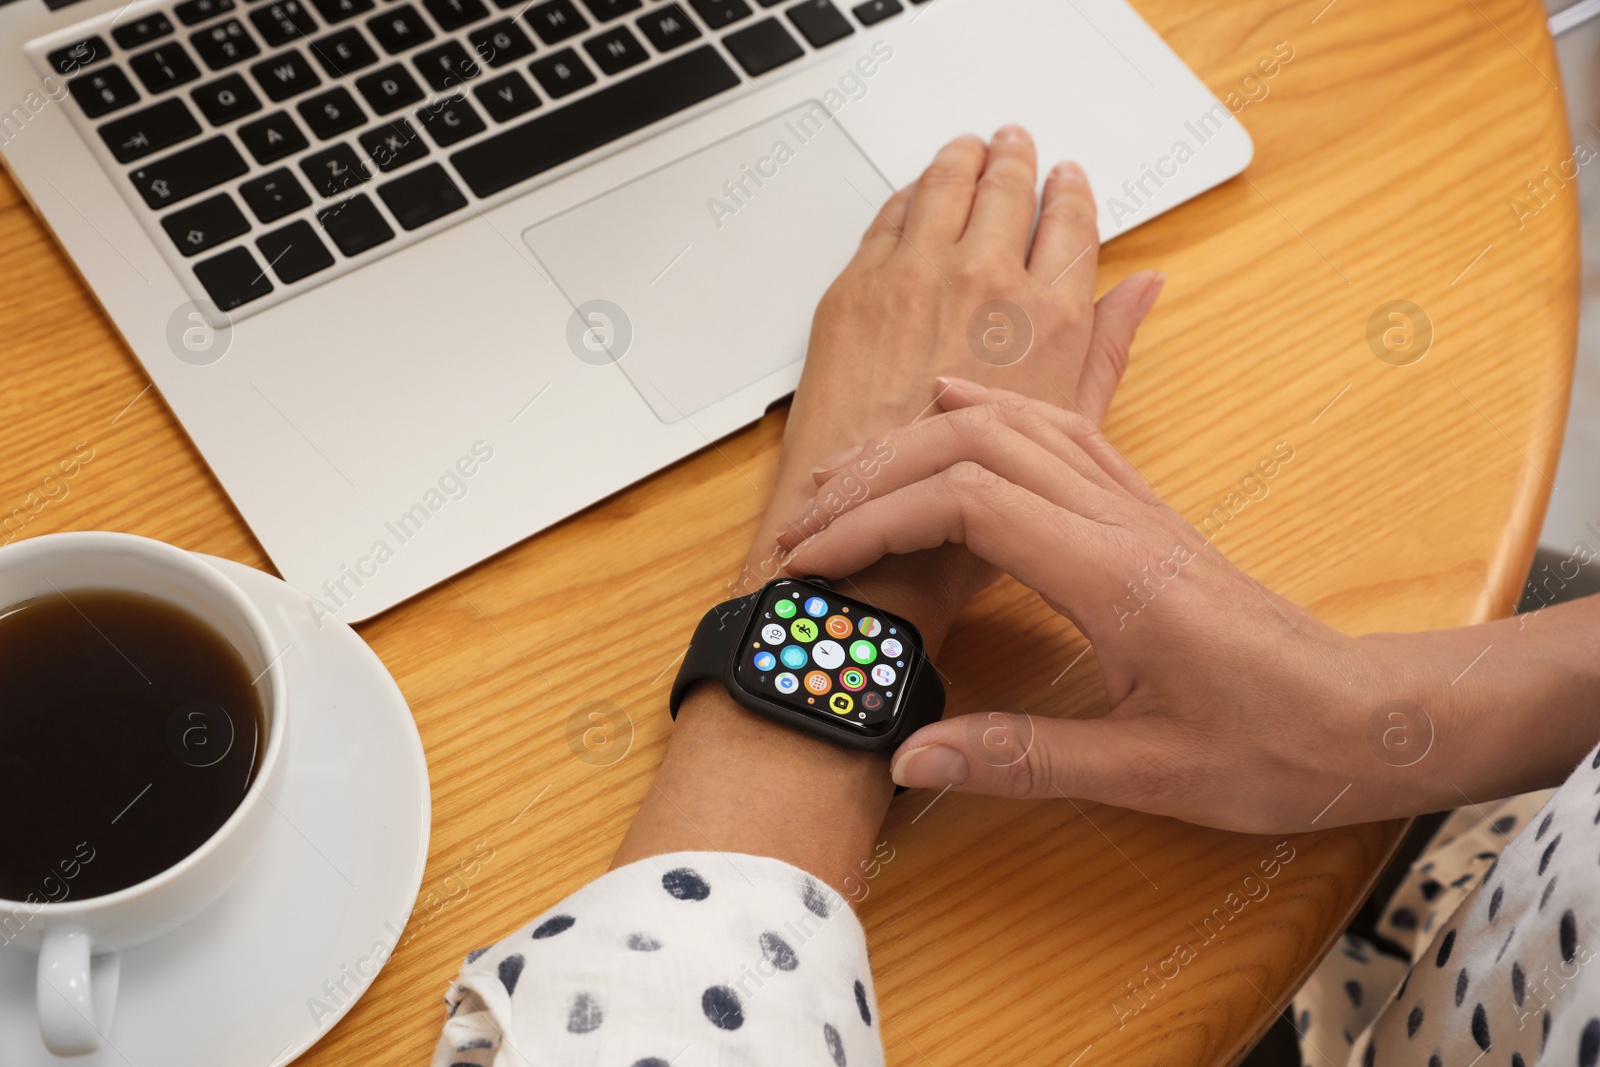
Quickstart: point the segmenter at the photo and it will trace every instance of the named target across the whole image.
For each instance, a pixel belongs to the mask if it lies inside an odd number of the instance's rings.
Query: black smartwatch
[[[758,714],[840,746],[887,754],[915,730],[941,719],[946,695],[936,670],[926,656],[919,632],[906,620],[840,594],[820,579],[778,578],[754,594],[717,605],[700,621],[671,690],[670,707],[675,719],[683,695],[695,681],[719,681],[739,704]]]

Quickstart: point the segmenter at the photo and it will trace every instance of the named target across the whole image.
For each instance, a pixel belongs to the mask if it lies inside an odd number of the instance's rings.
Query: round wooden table
[[[1244,176],[1115,242],[1104,254],[1103,286],[1149,266],[1169,272],[1166,294],[1144,329],[1106,430],[1161,493],[1261,581],[1350,632],[1442,628],[1509,612],[1529,563],[1556,465],[1575,345],[1579,248],[1573,145],[1542,5],[1530,0],[1136,0],[1136,6],[1250,129],[1258,155]],[[667,681],[689,631],[659,628],[641,601],[696,619],[741,559],[775,468],[784,410],[753,427],[360,627],[411,702],[432,769],[434,821],[429,869],[405,941],[362,1000],[302,1061],[308,1064],[425,1064],[441,1024],[441,994],[465,951],[499,937],[603,871],[665,750]],[[871,882],[861,912],[872,941],[888,1060],[895,1065],[1223,1064],[1238,1058],[1315,965],[1358,905],[1404,828],[1399,822],[1257,839],[1067,800],[1020,803],[916,791],[897,800],[882,834],[894,856]],[[87,441],[96,457],[23,533],[95,528],[135,532],[269,569],[267,558],[10,180],[0,179],[0,325],[7,387],[0,394],[1,512],[21,501],[62,454]],[[954,713],[1020,705],[1035,715],[1096,715],[1104,697],[1079,635],[1021,588],[1002,583],[966,611],[942,662]],[[574,755],[568,724],[596,699],[617,705],[632,723],[628,755],[607,767]],[[1290,817],[1334,822],[1338,797],[1284,796]],[[1264,483],[1246,480],[1275,448],[1294,456]],[[462,861],[489,855],[469,881],[446,880]]]

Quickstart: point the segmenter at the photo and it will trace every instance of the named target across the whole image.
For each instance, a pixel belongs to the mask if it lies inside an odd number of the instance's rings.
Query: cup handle
[[[102,1027],[108,1028],[120,969],[118,955],[98,956],[99,968],[91,963],[91,940],[87,932],[80,927],[66,926],[46,929],[40,953],[36,987],[37,1007],[41,1036],[47,1049],[57,1056],[81,1055],[96,1051],[100,1047]],[[101,1011],[98,1017],[95,1008],[98,1000]]]

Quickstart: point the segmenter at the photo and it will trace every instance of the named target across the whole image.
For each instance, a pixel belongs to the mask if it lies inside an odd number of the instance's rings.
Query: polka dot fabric
[[[1392,943],[1384,950],[1351,937],[1324,962],[1293,1002],[1304,1062],[1375,1067],[1600,1067],[1600,812],[1600,750],[1590,752],[1559,790],[1466,807],[1451,815],[1394,896],[1377,932]],[[1410,953],[1410,962],[1393,954],[1396,947]]]
[[[432,1067],[535,1067],[575,1064],[623,1067],[811,1067],[881,1067],[884,1060],[863,930],[844,899],[806,872],[770,858],[714,853],[681,853],[651,858],[608,873],[496,945],[470,951],[445,999],[447,1015]]]

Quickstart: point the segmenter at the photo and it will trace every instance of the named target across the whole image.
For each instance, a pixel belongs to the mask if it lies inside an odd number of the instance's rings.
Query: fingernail
[[[1086,174],[1080,165],[1074,161],[1062,161],[1053,168],[1051,175],[1053,179],[1062,180],[1077,177],[1086,177]]]
[[[822,460],[810,471],[813,475],[827,471],[834,470],[844,466],[861,453],[863,447],[857,446],[836,453]]]
[[[1135,309],[1136,323],[1141,323],[1153,307],[1161,293],[1167,276],[1162,272],[1152,272],[1151,277]]]
[[[971,773],[966,759],[959,751],[943,746],[934,745],[915,748],[896,760],[890,773],[895,784],[911,788],[940,788],[963,784]]]
[[[940,387],[940,392],[951,390],[973,391],[983,389],[979,384],[967,379],[950,376],[937,376],[936,381]]]
[[[1027,132],[1022,126],[1015,124],[1008,124],[997,130],[994,136],[995,141],[1019,142],[1028,140],[1029,136]]]

